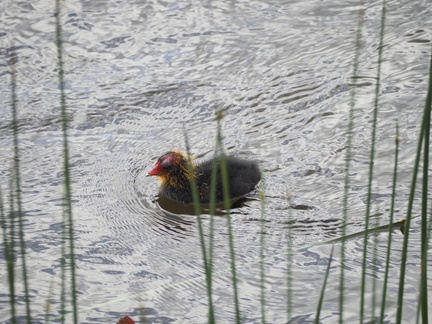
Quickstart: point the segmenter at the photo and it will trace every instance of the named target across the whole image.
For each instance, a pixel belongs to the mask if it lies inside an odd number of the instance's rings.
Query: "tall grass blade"
[[[319,324],[319,320],[323,302],[324,296],[325,291],[328,277],[332,260],[333,254],[334,246],[333,244],[330,255],[329,260],[326,271],[323,284],[321,288],[321,291],[318,304],[317,306],[317,310],[314,323],[317,324]]]
[[[375,95],[372,127],[371,146],[369,167],[368,186],[365,220],[365,234],[363,240],[363,247],[362,270],[361,283],[360,308],[360,323],[364,323],[364,307],[365,301],[366,279],[366,267],[368,238],[367,234],[369,225],[369,218],[371,206],[372,187],[374,166],[377,122],[379,98],[379,94],[381,75],[381,67],[385,24],[386,10],[386,0],[383,0],[382,8],[380,38],[378,50],[377,81],[376,79]]]
[[[139,317],[141,322],[140,324],[144,324],[151,323],[148,320],[147,316],[147,312],[145,308],[142,306],[140,307],[139,308],[139,315],[140,313]]]
[[[201,212],[198,189],[195,177],[193,165],[191,158],[190,148],[188,139],[185,129],[184,131],[185,143],[186,147],[188,163],[188,172],[190,176],[189,179],[190,182],[193,200],[194,210],[197,217],[200,243],[203,259],[206,278],[208,305],[209,312],[208,315],[208,323],[215,323],[214,311],[212,297],[212,281],[211,269],[209,265],[209,260],[207,256],[206,247],[204,236],[204,232],[201,217]]]
[[[427,227],[426,248],[422,251],[422,257],[421,255],[422,260],[427,258],[427,256],[423,255],[423,253],[427,253],[428,250],[430,245],[429,244],[430,238],[432,231],[432,208],[431,206],[429,213],[429,218]],[[420,291],[419,298],[419,302],[417,306],[416,322],[414,323],[418,324],[420,321],[420,315],[423,305],[421,301],[422,295],[421,297],[422,291],[422,287],[420,286],[424,284],[423,283],[420,279],[419,286],[419,293]]]
[[[404,292],[404,286],[406,267],[407,256],[408,250],[409,232],[412,215],[412,209],[414,201],[415,190],[417,179],[420,160],[421,151],[423,144],[424,137],[426,133],[426,128],[430,128],[430,117],[426,118],[430,113],[431,106],[430,108],[432,89],[432,55],[429,73],[429,79],[428,92],[425,106],[423,116],[419,138],[413,170],[413,174],[412,178],[407,210],[407,214],[404,239],[402,248],[401,263],[399,285],[397,304],[396,323],[401,323],[402,319],[403,296]],[[423,210],[422,211],[422,219],[424,219]],[[422,221],[422,226],[426,226],[423,223]],[[423,243],[422,245],[422,252],[423,250]]]
[[[26,255],[26,250],[24,234],[24,230],[22,206],[22,197],[20,168],[19,147],[19,142],[18,135],[19,131],[17,114],[16,77],[15,65],[17,58],[13,45],[11,48],[11,55],[9,63],[11,74],[11,99],[12,121],[13,137],[14,159],[13,175],[15,182],[14,194],[11,191],[11,196],[16,195],[16,210],[18,221],[18,233],[22,266],[22,270],[24,289],[24,297],[26,313],[26,320],[28,324],[31,322],[30,298],[29,293],[29,286],[27,274]],[[11,209],[11,213],[15,213],[15,209]]]
[[[230,201],[229,184],[227,166],[226,159],[224,154],[222,145],[221,124],[221,120],[223,116],[223,111],[219,111],[217,121],[217,134],[218,142],[220,145],[220,156],[221,172],[224,202],[224,207],[226,210],[226,215],[228,231],[229,247],[230,251],[231,267],[232,280],[233,284],[234,296],[234,302],[236,318],[236,323],[239,324],[241,323],[241,319],[239,302],[237,282],[236,268],[235,259],[235,253],[233,235],[231,216],[230,209]]]
[[[348,125],[345,164],[344,194],[343,199],[343,212],[342,233],[342,237],[346,236],[347,229],[349,204],[348,200],[349,196],[350,180],[350,166],[352,155],[352,143],[354,123],[355,100],[360,51],[362,35],[362,30],[364,19],[364,9],[359,10],[357,29],[355,43],[355,52],[352,82],[353,82],[350,95],[350,101],[351,107],[349,113],[349,121]],[[344,300],[344,277],[345,255],[345,241],[342,241],[341,248],[341,260],[340,277],[339,300],[339,323],[343,324]],[[363,7],[363,2],[360,6]]]
[[[61,276],[60,309],[60,320],[62,324],[66,323],[65,322],[66,314],[66,260],[66,253],[67,231],[66,224],[67,220],[67,216],[65,212],[63,212],[62,218],[61,235],[61,250],[60,267],[61,271],[60,276]]]
[[[364,235],[368,235],[380,232],[387,231],[391,228],[393,230],[405,228],[406,223],[407,219],[402,219],[391,224],[387,224],[361,231],[345,235],[347,236],[334,238],[329,240],[316,243],[312,245],[305,246],[295,250],[295,252],[301,252],[305,251],[310,248],[315,246],[319,246],[333,243],[340,242],[355,238],[364,237]],[[415,216],[411,218],[416,218]]]
[[[9,293],[9,302],[11,318],[11,324],[16,324],[16,310],[15,306],[16,302],[15,289],[15,283],[14,260],[15,256],[14,249],[14,234],[13,215],[10,213],[13,213],[12,208],[9,212],[11,221],[8,223],[6,218],[4,204],[1,189],[0,191],[0,222],[2,230],[3,242],[4,257],[6,262],[6,269],[8,281]],[[13,204],[11,201],[11,207]],[[9,229],[9,234],[8,231],[8,227]],[[12,202],[12,196],[11,199]]]
[[[428,323],[428,293],[427,270],[427,259],[428,237],[428,228],[427,224],[428,218],[427,206],[428,200],[428,180],[429,158],[430,131],[432,100],[432,56],[431,54],[430,71],[428,89],[425,106],[424,116],[423,116],[425,125],[424,132],[424,141],[423,164],[423,182],[422,190],[421,235],[421,261],[420,296],[422,323]]]
[[[53,293],[53,285],[54,281],[52,279],[50,282],[49,289],[49,293],[47,299],[45,303],[45,316],[44,323],[49,323],[49,315],[51,308],[51,301]]]
[[[217,174],[219,163],[219,146],[216,140],[216,142],[212,168],[210,189],[209,212],[210,216],[209,233],[209,244],[207,258],[205,267],[207,267],[206,274],[207,285],[208,289],[209,301],[209,323],[215,323],[214,308],[212,302],[212,281],[213,261],[214,239],[214,219],[216,211],[216,188]],[[203,237],[202,243],[205,249],[205,242]]]
[[[385,271],[384,275],[383,286],[380,315],[380,324],[384,324],[384,317],[387,292],[388,276],[389,272],[390,258],[391,253],[392,231],[393,233],[392,227],[389,227],[388,234]],[[395,202],[396,193],[397,175],[398,168],[399,138],[399,127],[397,123],[396,127],[395,150],[394,167],[393,176],[392,191],[391,200],[390,219],[390,223],[393,223],[394,216]]]
[[[60,19],[61,9],[60,0],[56,0],[55,15],[56,34],[57,56],[60,97],[61,114],[63,138],[63,165],[64,187],[65,191],[64,195],[65,207],[65,212],[67,216],[67,223],[70,259],[71,283],[72,311],[74,323],[78,324],[78,314],[76,280],[76,271],[74,245],[74,231],[73,227],[71,181],[70,174],[68,136],[68,121],[66,103],[65,87],[63,63],[63,53],[62,49],[63,45],[62,36],[62,31]]]
[[[373,243],[372,264],[372,289],[371,308],[372,306],[371,312],[371,316],[372,322],[374,322],[376,317],[376,311],[377,289],[377,272],[378,256],[377,258],[378,250],[377,248],[378,244],[378,233],[373,233]],[[374,220],[373,223],[374,228],[378,224],[378,220]]]
[[[209,212],[210,216],[209,237],[209,244],[208,261],[210,280],[209,280],[212,285],[212,279],[213,257],[214,235],[214,219],[216,211],[216,190],[217,172],[219,168],[220,163],[219,158],[219,144],[216,138],[215,152],[214,153],[212,170],[211,177],[210,191]]]

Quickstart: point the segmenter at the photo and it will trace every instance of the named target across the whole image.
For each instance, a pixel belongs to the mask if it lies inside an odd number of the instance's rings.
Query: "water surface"
[[[188,134],[193,153],[200,159],[212,158],[216,135],[215,110],[227,109],[223,122],[224,147],[227,153],[258,161],[265,177],[265,268],[266,320],[271,323],[287,322],[287,247],[297,249],[338,237],[341,232],[345,161],[359,9],[364,9],[356,92],[349,194],[349,232],[360,231],[364,224],[381,12],[381,2],[368,2],[364,8],[354,1],[102,1],[64,1],[61,18],[63,31],[73,195],[80,323],[113,323],[126,314],[138,320],[142,307],[151,323],[206,323],[207,300],[196,216],[164,212],[157,202],[158,181],[144,176],[160,155],[173,148],[185,149],[183,130]],[[20,149],[27,255],[34,322],[44,322],[46,300],[51,300],[50,314],[55,318],[59,313],[62,200],[62,142],[53,3],[45,1],[21,2],[5,0],[0,6],[3,17],[0,23],[0,98],[1,193],[7,202],[13,155],[10,100],[10,72],[6,62],[14,45],[19,60],[16,66]],[[400,157],[396,203],[396,218],[404,218],[420,121],[426,94],[430,53],[431,5],[425,2],[392,1],[388,4],[380,92],[372,208],[372,223],[388,224],[396,121],[400,126]],[[250,194],[242,207],[234,209],[232,216],[242,323],[260,323],[260,261],[261,203],[257,191]],[[294,323],[312,322],[332,246],[324,244],[294,253],[291,268],[292,311],[288,317]],[[229,259],[227,218],[217,215],[214,226],[214,300],[218,322],[229,323],[235,321]],[[346,321],[358,321],[362,238],[346,243]],[[408,324],[416,313],[420,247],[417,219],[413,225],[403,318]],[[322,323],[335,323],[338,319],[339,248],[337,244],[322,314]],[[402,233],[394,232],[386,320],[393,324],[395,317]],[[377,289],[381,292],[387,234],[377,236],[378,261],[368,254],[368,279],[376,278]],[[10,317],[5,270],[1,270],[0,321],[8,324]],[[366,312],[368,320],[372,314],[372,283],[368,281]],[[205,231],[209,229],[209,215],[202,215]]]

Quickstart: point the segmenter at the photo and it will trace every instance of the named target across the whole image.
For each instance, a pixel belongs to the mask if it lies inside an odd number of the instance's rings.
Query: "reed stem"
[[[198,190],[194,172],[193,164],[191,158],[190,148],[188,138],[184,129],[185,144],[187,152],[188,164],[188,171],[191,176],[189,179],[192,193],[194,210],[197,217],[199,237],[200,241],[201,250],[203,258],[206,280],[208,304],[209,313],[208,314],[208,323],[215,323],[214,311],[212,297],[212,282],[211,266],[208,264],[212,261],[208,260],[205,243],[203,226],[201,216],[201,211]]]
[[[381,76],[381,68],[385,25],[386,9],[386,0],[383,0],[382,6],[380,38],[378,50],[377,79],[376,80],[375,95],[373,117],[372,125],[371,146],[369,167],[367,201],[366,205],[365,224],[365,234],[363,240],[363,250],[362,267],[361,284],[360,307],[360,323],[364,323],[364,307],[365,301],[366,279],[366,265],[368,245],[368,232],[370,216],[372,192],[373,174],[374,169],[375,153],[376,135],[377,121],[379,102],[379,95]]]
[[[431,114],[432,104],[432,54],[429,69],[429,76],[428,91],[425,104],[424,116],[423,117],[425,121],[424,136],[423,168],[422,189],[421,232],[421,262],[420,291],[420,297],[422,321],[424,323],[428,323],[428,292],[427,271],[428,227],[428,183],[429,157],[430,135]]]
[[[420,160],[421,151],[426,127],[431,127],[427,123],[425,118],[423,118],[422,121],[416,153],[414,164],[409,197],[405,224],[403,246],[402,245],[401,263],[399,281],[398,295],[397,302],[396,323],[401,323],[402,319],[402,315],[403,299],[405,278],[407,257],[408,253],[408,245],[410,230],[410,224],[412,217],[412,210],[414,202],[415,191],[417,179]],[[429,82],[429,86],[428,95],[429,96],[431,92],[431,82]],[[423,117],[426,115],[426,110],[431,108],[429,108],[425,105]],[[432,63],[430,69],[430,75],[432,75]]]
[[[239,301],[236,270],[235,255],[234,243],[232,225],[231,215],[230,210],[230,198],[228,174],[226,159],[224,154],[222,145],[221,124],[221,120],[223,116],[223,111],[219,111],[217,120],[218,124],[218,129],[217,133],[218,143],[220,143],[220,153],[221,172],[224,202],[224,207],[226,211],[226,215],[228,231],[229,248],[230,252],[231,266],[231,270],[233,286],[234,296],[234,302],[236,319],[236,323],[239,324],[241,323],[241,318]]]
[[[15,305],[16,301],[15,290],[15,283],[14,260],[15,256],[14,249],[14,221],[12,213],[13,213],[13,197],[11,194],[11,207],[10,211],[9,222],[5,214],[4,204],[1,189],[0,192],[0,222],[2,230],[3,242],[4,257],[6,262],[6,268],[8,281],[9,293],[9,301],[11,317],[11,324],[16,324],[16,310]],[[10,191],[12,194],[12,187]],[[9,227],[9,233],[7,232]]]
[[[61,9],[60,0],[56,0],[55,15],[56,35],[58,74],[59,81],[60,101],[62,127],[63,139],[63,166],[65,211],[67,218],[67,223],[70,259],[71,283],[72,311],[73,321],[75,324],[79,323],[78,318],[77,292],[76,283],[76,270],[74,244],[74,232],[72,210],[72,204],[71,181],[69,160],[70,162],[68,139],[68,123],[64,76],[63,59],[63,46],[62,31],[60,19]]]
[[[387,292],[388,279],[390,260],[391,251],[392,233],[393,232],[392,227],[389,227],[388,234],[385,271],[384,275],[382,296],[380,314],[380,324],[384,324],[384,317]],[[395,150],[394,166],[392,188],[391,202],[390,215],[390,223],[393,223],[394,217],[395,204],[396,190],[397,179],[399,148],[399,126],[397,123],[396,127]]]
[[[329,274],[333,255],[334,245],[333,245],[331,250],[329,259],[324,279],[323,285],[322,285],[319,299],[314,323],[317,324],[319,324],[320,312],[321,312],[324,296],[327,282]]]
[[[15,64],[17,60],[17,56],[13,45],[11,51],[11,55],[9,63],[11,74],[11,102],[12,118],[13,140],[14,155],[13,160],[14,161],[13,168],[13,175],[15,182],[15,187],[13,191],[11,191],[11,197],[16,196],[16,210],[14,206],[11,210],[12,215],[16,214],[18,222],[18,232],[20,251],[22,266],[22,272],[24,288],[24,297],[26,313],[26,323],[31,324],[31,315],[28,276],[27,277],[26,251],[22,205],[22,199],[21,178],[20,169],[19,146],[19,141],[18,137],[19,131],[17,111],[16,83],[16,77]],[[12,259],[15,259],[14,255]]]

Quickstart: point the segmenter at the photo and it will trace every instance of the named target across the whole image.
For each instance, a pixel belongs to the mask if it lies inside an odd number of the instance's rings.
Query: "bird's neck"
[[[187,164],[182,164],[178,169],[174,171],[165,179],[166,181],[166,185],[179,189],[190,185],[190,179],[195,176],[193,170],[194,172],[195,167],[194,166],[192,172],[189,172],[189,170]]]

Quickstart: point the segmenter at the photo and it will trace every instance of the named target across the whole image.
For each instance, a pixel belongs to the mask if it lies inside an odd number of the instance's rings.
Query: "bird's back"
[[[258,165],[255,161],[249,161],[230,156],[226,157],[230,199],[231,198],[237,198],[245,195],[253,189],[260,180],[261,176]],[[197,166],[195,173],[201,202],[208,203],[210,199],[210,192],[211,176],[213,165],[213,161],[209,160]],[[216,187],[216,201],[222,201],[223,199],[222,174],[221,176],[220,162],[218,164]]]

